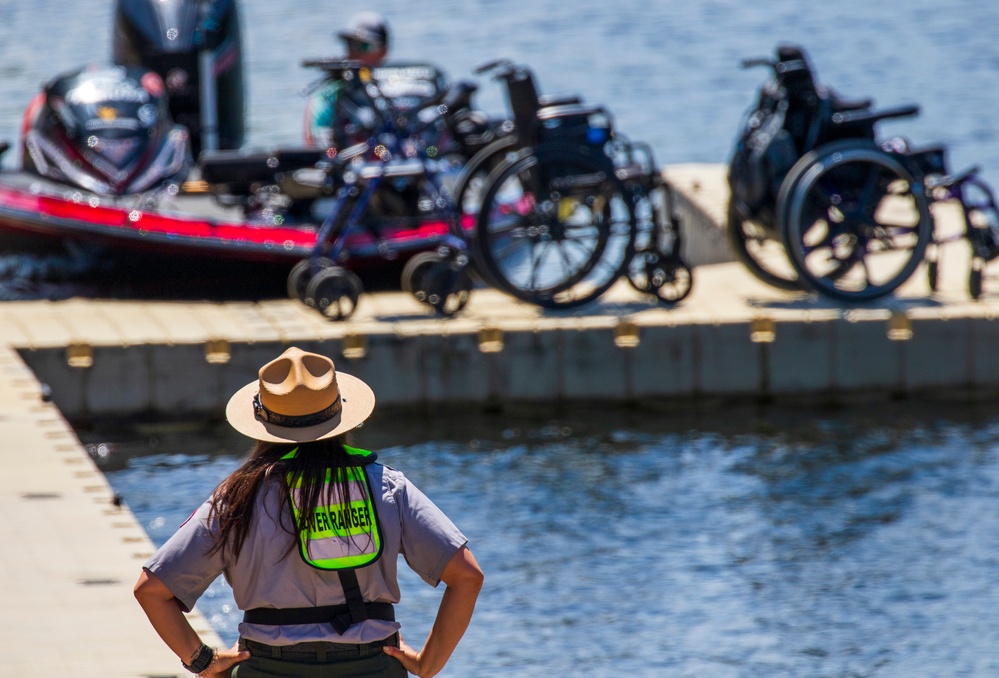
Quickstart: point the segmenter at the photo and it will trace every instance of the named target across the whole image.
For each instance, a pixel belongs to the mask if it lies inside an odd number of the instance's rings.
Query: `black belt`
[[[256,608],[244,611],[243,622],[264,625],[285,625],[330,623],[338,634],[342,634],[353,624],[349,605],[344,604],[327,606],[299,608]],[[394,607],[391,603],[368,602],[364,604],[367,619],[376,619],[395,622]]]
[[[244,649],[250,651],[252,655],[257,657],[307,662],[314,660],[321,662],[325,662],[331,659],[338,659],[370,656],[382,652],[381,648],[385,646],[399,647],[398,634],[393,634],[387,638],[367,643],[338,643],[317,641],[300,643],[283,646],[275,646],[241,638],[239,642],[240,649]]]

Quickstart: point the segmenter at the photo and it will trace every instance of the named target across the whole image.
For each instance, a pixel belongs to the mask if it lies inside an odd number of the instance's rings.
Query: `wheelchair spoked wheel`
[[[840,301],[865,301],[889,294],[909,278],[921,262],[932,239],[932,219],[927,198],[920,184],[899,158],[866,141],[848,140],[820,147],[789,190],[782,208],[782,233],[786,249],[801,280],[811,289]]]
[[[797,273],[790,261],[782,243],[765,228],[760,221],[745,216],[737,206],[730,203],[727,218],[727,231],[728,239],[734,254],[753,276],[765,283],[776,288],[791,291],[798,291],[802,289]]]
[[[287,293],[289,298],[306,303],[308,285],[314,272],[330,267],[334,264],[327,257],[317,257],[319,258],[304,259],[296,263],[292,268],[287,277]]]
[[[607,158],[598,158],[581,149],[558,147],[509,157],[489,177],[477,222],[474,243],[477,262],[484,271],[484,278],[500,289],[521,300],[552,309],[577,307],[598,298],[621,276],[634,251],[635,215],[628,193],[614,174]]]
[[[511,135],[498,139],[476,153],[464,166],[455,185],[453,199],[457,214],[457,227],[455,231],[468,245],[470,251],[475,252],[476,224],[490,174],[500,165],[517,153],[530,152],[518,148],[518,140],[516,136]],[[488,273],[483,266],[475,266],[472,275],[491,287],[502,287],[488,278]]]
[[[474,236],[474,221],[479,213],[488,177],[492,170],[504,161],[509,154],[517,150],[518,140],[516,136],[510,135],[496,140],[473,155],[463,167],[454,187],[453,202],[462,217],[462,234]]]
[[[693,277],[691,268],[678,255],[665,255],[654,248],[644,248],[637,251],[628,266],[627,278],[632,287],[639,292],[652,295],[666,305],[673,305],[687,297],[692,289]]]
[[[363,290],[362,282],[356,274],[344,268],[337,266],[330,266],[319,271],[309,282],[306,293],[306,303],[314,308],[329,320],[344,320],[350,317],[356,310],[359,299]]]

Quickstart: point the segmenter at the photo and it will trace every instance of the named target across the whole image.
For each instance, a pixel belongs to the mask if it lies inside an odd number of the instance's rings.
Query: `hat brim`
[[[385,47],[386,40],[382,36],[374,32],[360,30],[356,31],[344,31],[337,33],[338,37],[344,40],[351,40],[371,43],[379,48]]]
[[[307,442],[329,438],[345,433],[357,427],[369,417],[374,409],[375,397],[370,387],[360,379],[337,371],[336,378],[342,404],[341,412],[327,421],[313,426],[299,428],[275,425],[258,419],[255,415],[253,400],[259,391],[259,381],[254,381],[239,389],[230,399],[226,408],[226,419],[235,430],[255,440],[270,442]]]

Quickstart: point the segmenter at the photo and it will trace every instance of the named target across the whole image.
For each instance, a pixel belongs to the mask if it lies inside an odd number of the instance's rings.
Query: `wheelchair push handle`
[[[473,70],[474,73],[480,75],[497,69],[501,67],[510,67],[514,64],[509,58],[501,58],[489,61],[476,66]]]

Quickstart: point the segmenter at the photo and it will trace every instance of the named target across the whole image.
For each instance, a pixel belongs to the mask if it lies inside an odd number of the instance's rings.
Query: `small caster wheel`
[[[934,292],[938,291],[939,279],[939,262],[935,260],[927,261],[927,277],[930,290]]]
[[[628,280],[637,291],[656,296],[660,302],[671,305],[677,303],[688,296],[692,288],[693,277],[690,267],[677,256],[666,256],[653,249],[646,249],[636,252],[628,268]]]
[[[306,303],[313,307],[329,320],[347,320],[355,311],[364,286],[356,274],[337,265],[321,269],[309,282],[306,293]]]
[[[424,282],[427,272],[442,258],[435,252],[421,252],[410,258],[403,269],[401,276],[401,286],[402,290],[411,294],[418,300],[425,303],[427,298]]]
[[[969,293],[971,298],[975,300],[979,299],[981,297],[983,289],[983,273],[981,268],[972,268],[969,275]]]
[[[309,282],[313,276],[314,271],[322,270],[333,265],[331,261],[323,256],[315,259],[304,259],[296,263],[288,274],[287,281],[287,291],[289,299],[298,300],[306,304],[306,294]]]
[[[450,317],[461,311],[467,305],[473,286],[473,282],[468,271],[468,256],[461,252],[457,252],[437,261],[426,272],[422,278],[426,296],[425,302],[432,307],[437,315],[443,317]]]

